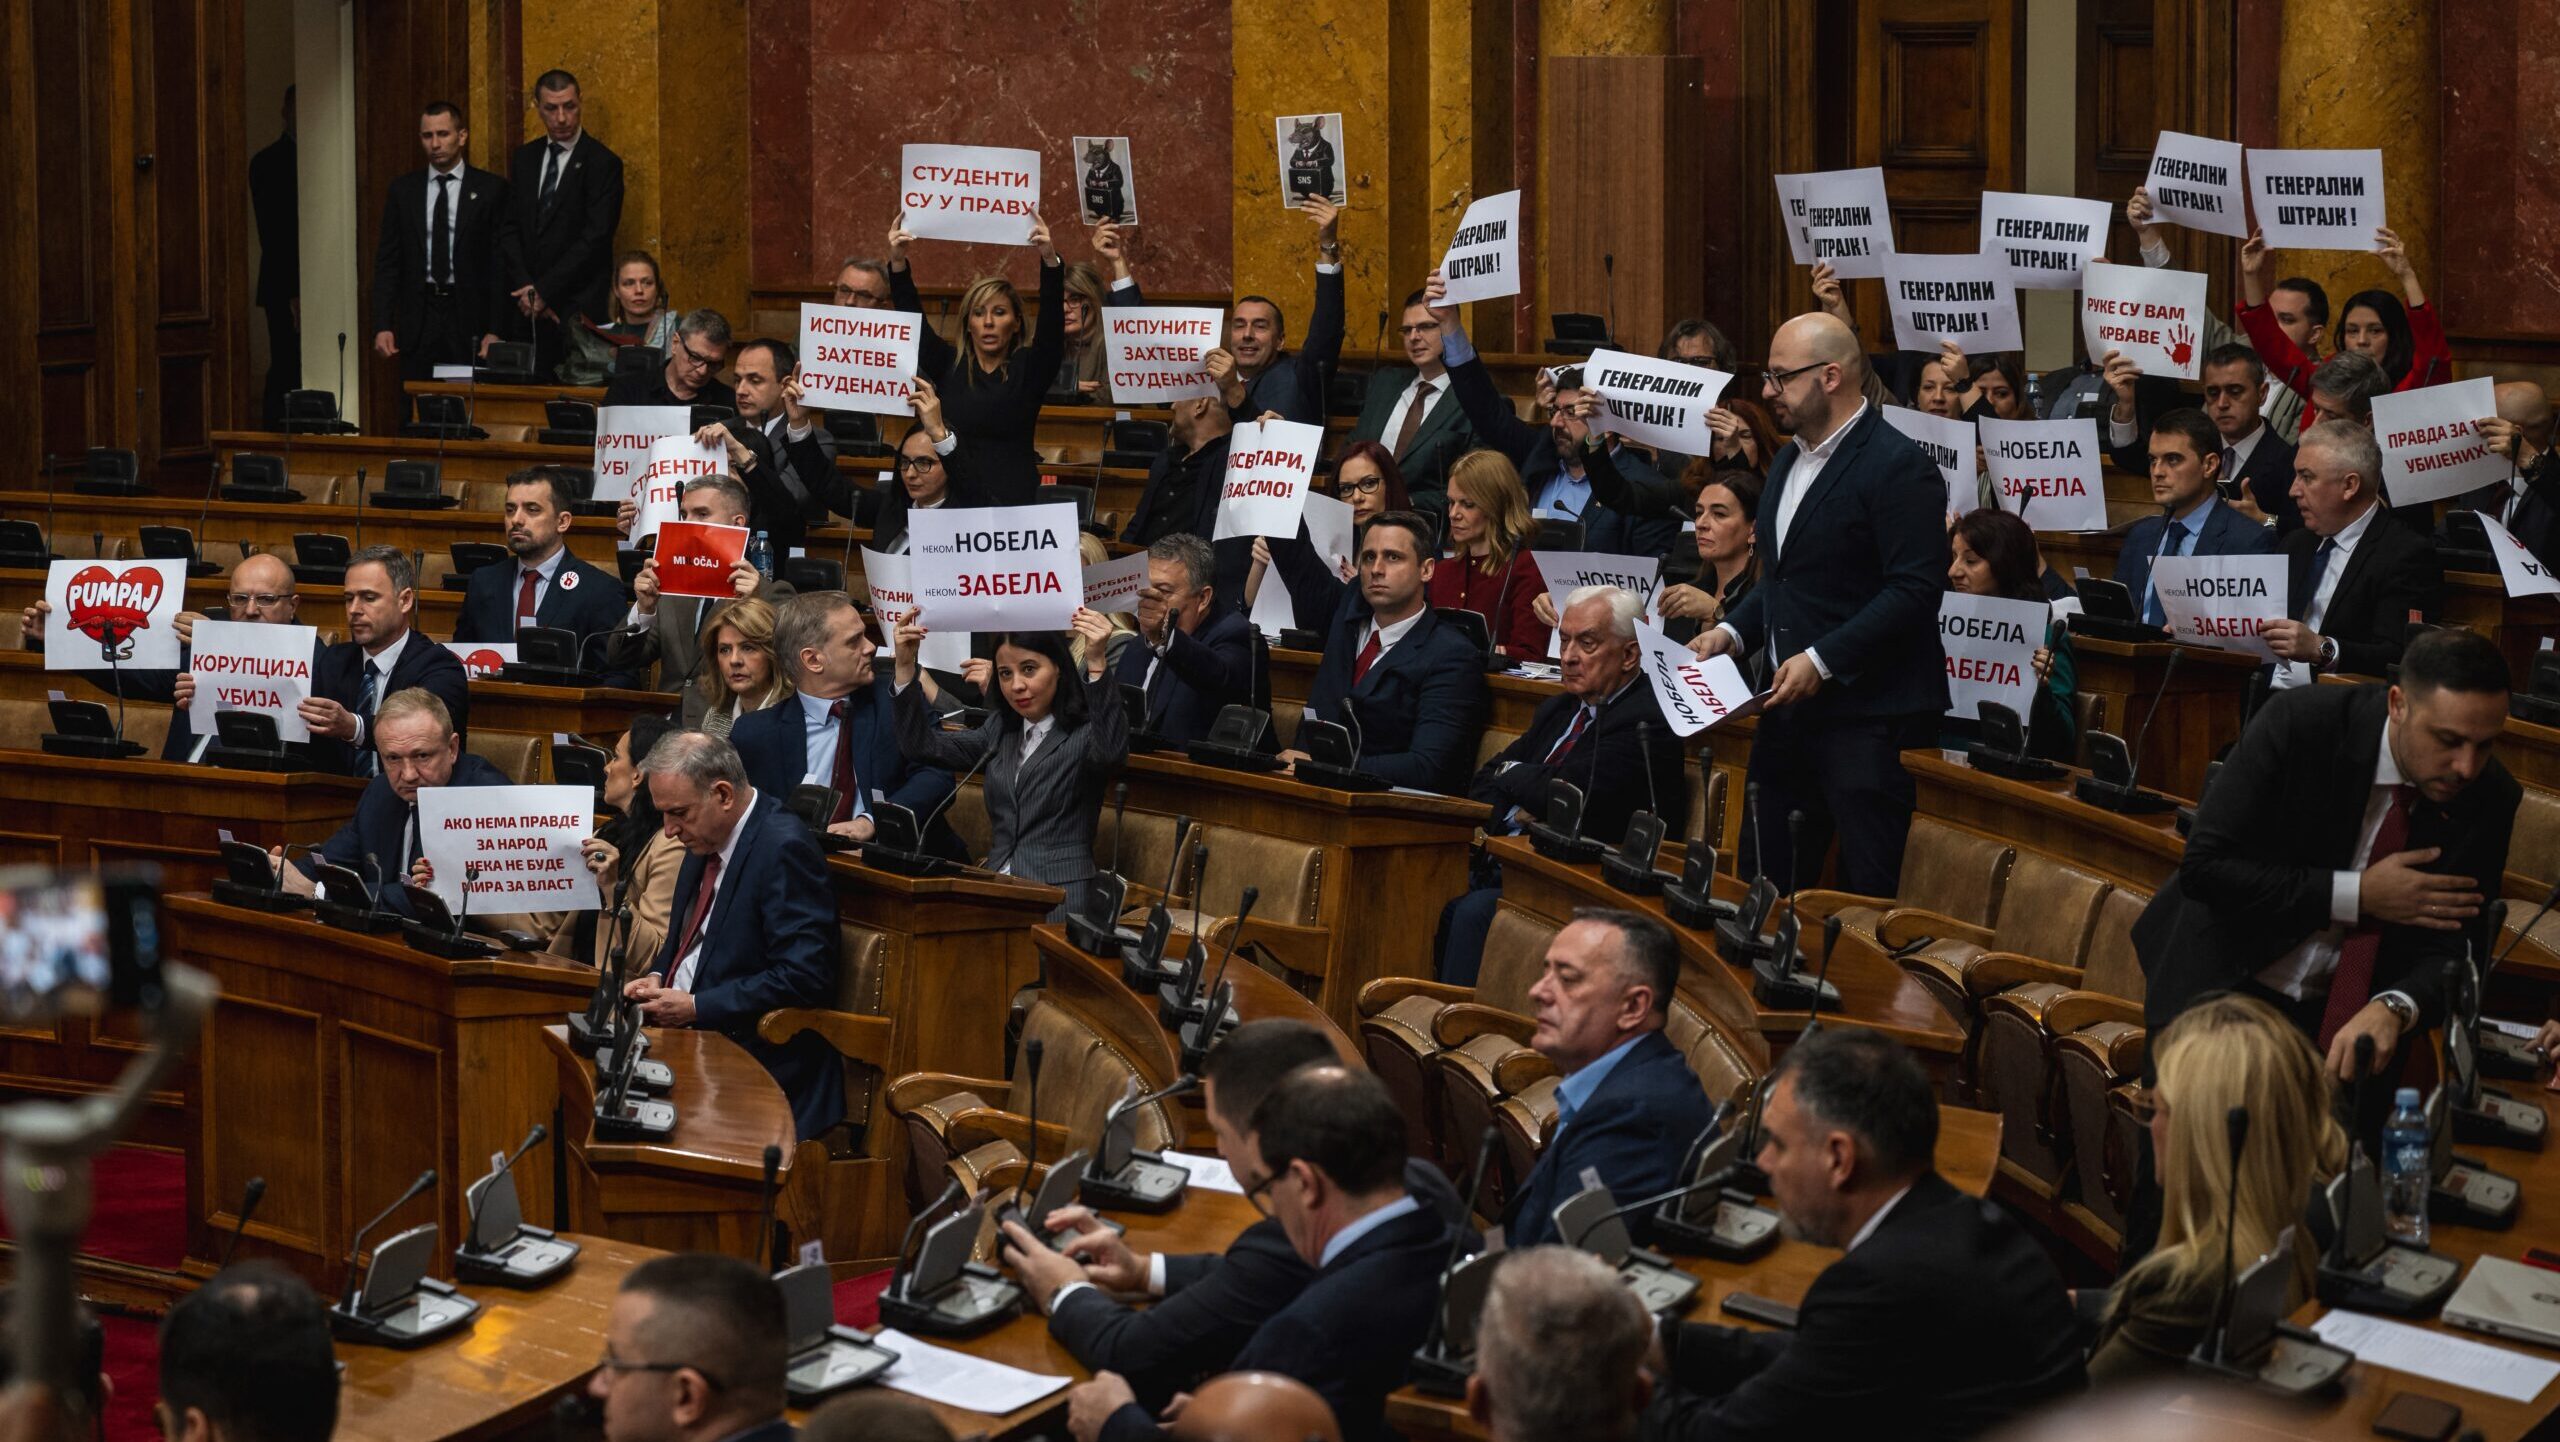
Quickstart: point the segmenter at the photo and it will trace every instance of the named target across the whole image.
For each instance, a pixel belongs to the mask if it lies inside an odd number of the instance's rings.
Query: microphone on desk
[[[361,1252],[365,1237],[414,1198],[435,1185],[438,1173],[432,1167],[422,1172],[396,1200],[355,1232],[345,1259],[349,1283],[339,1308],[352,1316],[355,1312],[363,1290],[362,1280],[356,1273],[356,1259]]]
[[[222,472],[223,452],[216,451],[199,515],[198,524],[190,538],[193,549],[193,561],[203,560],[203,533],[209,522],[210,507],[218,491]]]
[[[346,389],[345,376],[348,333],[342,330],[337,333],[337,408],[342,422],[344,417]],[[291,477],[288,472],[288,485]]]
[[[381,892],[384,884],[382,871],[375,853],[368,850],[363,857],[366,867],[366,880],[368,884],[368,910],[379,910],[381,906]]]
[[[1613,347],[1617,344],[1615,307],[1614,302],[1614,253],[1603,252],[1604,281],[1609,317],[1609,339]]]
[[[983,768],[998,748],[991,745],[972,763],[955,783],[953,789],[931,807],[917,825],[916,845],[921,851],[927,844],[927,835],[933,822],[955,799],[959,790]]]
[[[928,1220],[955,1200],[965,1198],[966,1193],[960,1181],[954,1177],[934,1201],[914,1214],[901,1241],[893,1289],[902,1297],[912,1296],[913,1252],[920,1233]]]
[[[781,1254],[775,1222],[776,1191],[783,1150],[778,1144],[768,1144],[763,1151],[763,1174],[760,1211],[762,1236],[766,1253],[766,1270],[770,1273],[781,1269]]]
[[[1641,756],[1648,793],[1648,812],[1658,819],[1661,815],[1653,767],[1651,763],[1651,739],[1655,725],[1651,719],[1646,718],[1636,721]],[[1594,775],[1596,778],[1596,745],[1595,747]]]
[[[1752,881],[1756,882],[1766,875],[1766,856],[1759,823],[1760,811],[1759,801],[1760,787],[1757,781],[1745,780],[1745,807],[1751,831],[1752,851]]]
[[[2135,814],[2169,809],[2172,804],[2167,798],[2143,793],[2139,783],[2142,748],[2186,648],[2173,645],[2170,650],[2148,709],[2129,749],[2125,749],[2124,774],[2120,781],[2095,774],[2075,779],[2074,795],[2078,800],[2120,813]],[[2122,740],[2094,732],[2093,745],[2101,738],[2121,749]],[[2093,751],[2093,764],[2099,756]]]
[[[452,939],[460,939],[466,929],[472,886],[482,869],[477,863],[465,863],[464,868],[464,881],[460,891],[460,905],[454,919],[450,934]]]
[[[1249,885],[1242,889],[1237,913],[1231,925],[1228,943],[1217,970],[1210,978],[1205,995],[1207,1000],[1214,1004],[1224,973],[1236,950],[1241,932],[1258,900],[1258,887]],[[1201,1044],[1204,1051],[1212,1034],[1223,1019],[1222,1014],[1212,1014],[1204,1018],[1201,1035]]]
[[[2228,1186],[2221,1265],[2221,1281],[2209,1333],[2212,1360],[2218,1363],[2226,1362],[2226,1346],[2236,1288],[2234,1265],[2234,1235],[2239,1184],[2239,1167],[2250,1129],[2251,1115],[2245,1104],[2228,1108],[2226,1115],[2228,1146]]]
[[[1465,1352],[1453,1354],[1448,1344],[1452,1329],[1448,1317],[1453,1279],[1468,1256],[1468,1244],[1478,1237],[1473,1220],[1498,1136],[1498,1127],[1489,1123],[1481,1132],[1465,1198],[1461,1224],[1452,1228],[1451,1247],[1437,1278],[1439,1295],[1423,1343],[1412,1356],[1418,1386],[1446,1395],[1453,1385],[1462,1394],[1466,1375],[1472,1370]]]
[[[1128,795],[1128,785],[1125,779],[1115,783],[1114,798],[1114,827],[1110,866],[1106,869],[1116,876],[1119,872],[1120,851],[1124,832],[1125,808]]]
[[[1022,1172],[1018,1177],[1012,1209],[1018,1212],[1032,1171],[1037,1167],[1039,1152],[1038,1091],[1039,1079],[1045,1048],[1042,1039],[1035,1037],[1024,1041],[1024,1056],[1028,1077],[1028,1093],[1027,1118],[1029,1135],[1026,1162]]]
[[[359,553],[365,548],[363,539],[367,484],[367,469],[360,465],[356,472],[355,503],[355,532],[353,552]]]
[[[246,1226],[266,1193],[267,1183],[263,1176],[251,1178],[244,1189],[234,1228],[226,1242],[216,1269],[217,1273],[229,1266]]]

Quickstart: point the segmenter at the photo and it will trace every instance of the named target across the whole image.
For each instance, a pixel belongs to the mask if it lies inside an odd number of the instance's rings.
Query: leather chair
[[[1701,777],[1696,785],[1689,785],[1686,829],[1681,833],[1683,840],[1702,836],[1725,852],[1719,859],[1720,869],[1731,872],[1735,864],[1731,851],[1724,842],[1727,820],[1729,785],[1728,773],[1713,767],[1702,756],[1696,765]],[[1689,767],[1683,766],[1683,783],[1688,781]]]
[[[544,734],[500,732],[474,728],[467,736],[465,749],[499,769],[514,785],[546,784],[550,778],[550,737]]]
[[[1845,934],[1889,950],[1879,938],[1885,916],[1901,910],[1945,917],[1973,928],[1986,928],[2000,912],[2004,890],[2016,853],[2005,842],[1925,816],[1913,818],[1896,898],[1862,896],[1834,890],[1799,891],[1793,903],[1810,930],[1818,932],[1821,921],[1836,913],[1841,917]]]
[[[1407,1120],[1408,1148],[1414,1153],[1463,1168],[1472,1159],[1452,1156],[1443,1138],[1454,1138],[1454,1151],[1467,1152],[1476,1133],[1452,1134],[1442,1124],[1439,1081],[1431,1072],[1431,1059],[1444,1048],[1437,1029],[1442,1014],[1461,1004],[1519,1017],[1531,1010],[1526,995],[1541,972],[1546,949],[1559,928],[1514,907],[1500,907],[1491,922],[1478,984],[1471,989],[1419,978],[1387,977],[1368,983],[1357,999],[1362,1057],[1396,1099]]]
[[[1475,774],[1516,741],[1522,732],[1488,729],[1481,734],[1477,753],[1469,775]]]
[[[832,1008],[788,1008],[767,1013],[758,1023],[759,1036],[777,1045],[805,1032],[815,1033],[844,1059],[845,1119],[841,1131],[800,1141],[780,1211],[794,1219],[802,1235],[825,1237],[831,1251],[849,1248],[847,1255],[879,1255],[895,1247],[903,1215],[889,1203],[895,1186],[899,1129],[880,1124],[880,1099],[897,1038],[887,1001],[895,952],[890,935],[864,926],[842,926],[837,987]]]
[[[1943,914],[1902,907],[1885,914],[1877,937],[1907,972],[1923,984],[1968,1034],[1959,1083],[1970,1090],[1975,1072],[1974,1045],[1980,998],[2021,980],[2052,979],[2035,965],[2041,963],[2077,973],[2110,884],[2099,876],[2037,852],[2019,851],[2002,892],[1996,926],[1983,927]]]
[[[2504,891],[2511,900],[2505,934],[2498,944],[2502,953],[2539,908],[2539,900],[2560,877],[2560,794],[2527,784],[2514,818]],[[2519,959],[2539,948],[2543,965],[2560,965],[2560,907],[2533,925],[2530,939],[2517,949]]]
[[[130,538],[91,531],[58,528],[47,536],[48,549],[61,559],[86,559],[119,560],[126,558],[135,548]]]
[[[2088,764],[2088,739],[2094,732],[2108,730],[2108,698],[2103,694],[2082,690],[2075,693],[2074,708],[2077,724],[2074,764],[2086,768]]]
[[[2048,1023],[2056,1006],[2070,996],[2094,996],[2123,1002],[2138,1027],[2144,981],[2130,931],[2150,898],[2144,894],[2119,887],[2106,896],[2081,969],[2015,968],[2015,972],[2044,971],[2033,979],[2021,979],[1982,998],[1978,1055],[1982,1098],[2003,1116],[2000,1169],[2005,1179],[2043,1201],[2054,1202],[2068,1194],[2075,1169],[2074,1139],[2094,1135],[2070,1126],[2057,1068],[2057,1048],[2068,1032],[2056,1033]],[[2066,1017],[2089,1008],[2076,1002],[2063,1010]]]

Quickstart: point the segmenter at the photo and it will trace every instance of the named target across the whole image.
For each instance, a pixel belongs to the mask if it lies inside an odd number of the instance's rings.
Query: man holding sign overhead
[[[1784,886],[1815,875],[1835,833],[1840,843],[1839,886],[1855,893],[1890,896],[1897,888],[1915,791],[1898,753],[1928,742],[1948,698],[1935,628],[1948,555],[1943,519],[1945,489],[1936,467],[1913,442],[1888,426],[1860,394],[1866,362],[1853,331],[1827,315],[1796,316],[1773,336],[1763,388],[1777,421],[1796,438],[1773,462],[1759,528],[1766,557],[1762,580],[1719,625],[1691,643],[1701,657],[1766,649],[1774,670],[1748,773],[1760,787],[1762,818],[1744,818],[1745,870],[1760,869]],[[1753,855],[1764,841],[1785,851],[1786,818],[1799,810],[1806,816],[1804,854]]]
[[[1300,202],[1302,213],[1316,221],[1318,250],[1313,314],[1304,343],[1296,353],[1283,354],[1287,322],[1276,302],[1254,293],[1238,297],[1230,310],[1226,350],[1233,357],[1234,369],[1223,381],[1224,401],[1238,419],[1276,412],[1285,419],[1320,426],[1324,420],[1327,393],[1344,336],[1344,278],[1338,228],[1340,206],[1320,195],[1309,195]],[[1116,274],[1105,302],[1109,307],[1144,306],[1147,301],[1116,246],[1107,256]]]

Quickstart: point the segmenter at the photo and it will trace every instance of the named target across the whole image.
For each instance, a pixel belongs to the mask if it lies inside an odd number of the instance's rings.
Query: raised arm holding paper
[[[92,685],[125,699],[170,703],[174,708],[161,758],[174,761],[193,760],[205,739],[194,731],[189,711],[195,684],[183,649],[178,670],[107,668],[77,673]],[[230,572],[223,617],[238,623],[298,624],[299,598],[292,569],[281,557],[263,553],[244,557]],[[21,612],[22,647],[41,651],[52,605],[40,598]],[[181,610],[172,623],[182,647],[190,643],[194,614]]]
[[[2492,452],[2505,458],[2514,470],[2509,481],[2480,489],[2463,498],[2462,505],[2499,520],[2523,547],[2547,567],[2560,558],[2560,464],[2553,463],[2554,410],[2540,386],[2528,381],[2500,382],[2494,389],[2495,415],[2478,419],[2480,438]]]
[[[684,693],[689,713],[701,702],[697,684],[704,661],[701,627],[719,600],[696,595],[664,595],[657,559],[653,554],[633,580],[633,607],[605,648],[605,662],[613,671],[637,678],[656,666],[657,689]],[[697,524],[742,528],[748,525],[748,503],[744,486],[727,476],[690,478],[678,491],[678,518]],[[731,568],[727,581],[733,596],[759,596],[776,605],[794,594],[788,583],[769,579],[742,560]]]
[[[2376,288],[2357,292],[2336,308],[2336,350],[2361,353],[2382,366],[2393,390],[2408,390],[2450,380],[2452,360],[2440,318],[2427,303],[2422,284],[2397,235],[2387,227],[2377,227],[2375,252],[2400,282],[2406,301]],[[2309,397],[2315,357],[2308,353],[2313,342],[2299,340],[2280,324],[2271,300],[2272,250],[2261,232],[2253,232],[2240,251],[2244,302],[2237,317],[2252,344],[2265,359],[2270,372],[2298,394]]]
[[[1033,500],[1039,484],[1039,460],[1032,441],[1037,419],[1064,355],[1063,333],[1055,318],[1063,313],[1064,262],[1051,242],[1047,226],[1034,217],[1029,233],[1040,254],[1040,328],[1030,330],[1015,286],[1001,276],[980,277],[964,294],[960,308],[965,349],[956,350],[929,326],[920,335],[920,360],[925,378],[936,384],[949,426],[972,451],[977,481],[992,505],[1013,505]],[[920,313],[924,308],[905,254],[911,239],[903,218],[890,237],[889,273],[896,309]]]
[[[1316,426],[1324,422],[1326,397],[1344,337],[1344,282],[1338,228],[1341,207],[1320,195],[1309,195],[1302,201],[1302,211],[1318,225],[1314,309],[1304,342],[1296,352],[1285,352],[1286,322],[1278,304],[1261,295],[1240,295],[1231,308],[1226,348],[1235,362],[1234,376],[1224,384],[1224,397],[1235,419],[1241,420],[1276,411],[1282,418]],[[1110,306],[1143,306],[1148,302],[1116,249],[1108,255],[1116,274],[1106,302]]]
[[[1477,444],[1471,425],[1453,396],[1444,354],[1442,321],[1419,289],[1406,297],[1397,329],[1406,364],[1379,368],[1371,380],[1351,439],[1377,442],[1389,448],[1406,480],[1415,507],[1435,517],[1445,511],[1445,480],[1449,465]]]

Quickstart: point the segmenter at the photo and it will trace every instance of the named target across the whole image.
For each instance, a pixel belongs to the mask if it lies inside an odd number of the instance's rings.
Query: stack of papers
[[[2521,1403],[2533,1400],[2560,1374],[2560,1365],[2523,1353],[2349,1311],[2331,1311],[2311,1327],[2324,1341],[2353,1353],[2359,1362],[2424,1377]]]
[[[1071,1378],[1039,1374],[929,1344],[893,1328],[884,1327],[875,1334],[878,1344],[898,1354],[898,1360],[880,1378],[882,1384],[927,1401],[983,1413],[1002,1414],[1017,1410],[1067,1386]]]

